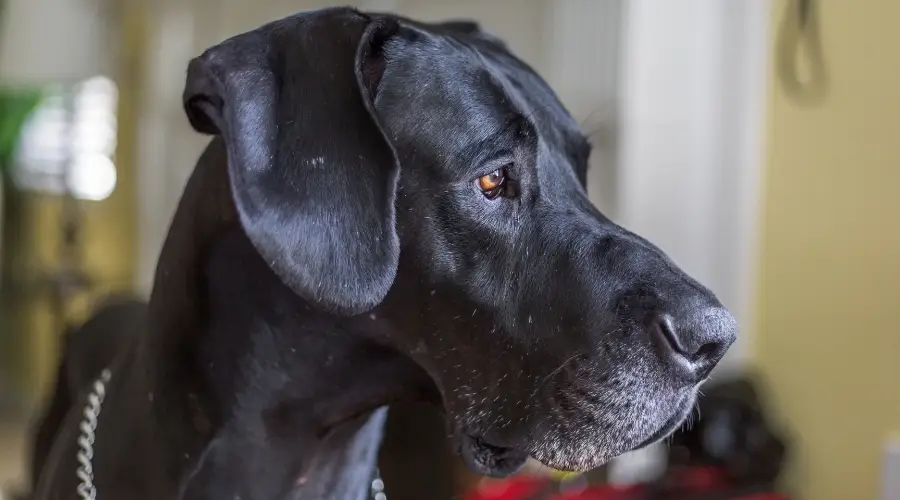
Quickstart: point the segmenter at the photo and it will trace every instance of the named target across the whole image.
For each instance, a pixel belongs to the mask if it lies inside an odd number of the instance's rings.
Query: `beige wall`
[[[821,500],[876,499],[883,443],[888,431],[900,429],[900,272],[900,32],[895,29],[900,9],[897,0],[841,1],[823,0],[821,13],[824,50],[830,70],[831,87],[826,99],[818,105],[804,107],[789,99],[772,75],[768,137],[760,290],[755,357],[767,378],[779,415],[794,434],[794,460],[787,482],[802,489],[802,498]],[[777,27],[784,11],[785,0],[775,1],[773,27]]]
[[[136,215],[134,162],[136,134],[136,102],[142,76],[140,72],[144,26],[142,13],[138,8],[130,7],[119,12],[120,31],[115,33],[121,41],[121,59],[113,61],[111,75],[115,79],[119,88],[118,134],[116,154],[117,182],[115,190],[108,199],[97,202],[81,202],[80,207],[83,217],[82,249],[83,269],[95,283],[91,293],[76,296],[67,309],[72,322],[79,322],[89,313],[94,302],[107,294],[133,290],[136,247],[135,219]],[[37,396],[43,396],[51,389],[57,367],[61,333],[53,316],[49,298],[45,293],[29,305],[27,313],[30,328],[27,340],[29,353],[28,373],[29,387]],[[30,199],[33,217],[29,224],[34,228],[25,247],[31,254],[35,267],[40,263],[48,273],[57,265],[60,242],[59,218],[61,207],[60,200],[55,197],[37,196]]]

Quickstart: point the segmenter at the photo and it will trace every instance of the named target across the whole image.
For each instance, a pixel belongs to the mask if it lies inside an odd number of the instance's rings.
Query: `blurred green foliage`
[[[22,128],[29,116],[40,103],[42,98],[42,91],[30,89],[0,89],[0,167],[4,170],[3,175],[7,175],[17,146]]]

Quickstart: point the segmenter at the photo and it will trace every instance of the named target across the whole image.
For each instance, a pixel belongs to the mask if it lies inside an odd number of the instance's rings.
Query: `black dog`
[[[442,406],[463,456],[475,471],[498,476],[515,472],[529,456],[560,469],[585,470],[672,433],[692,408],[698,387],[735,338],[735,322],[711,293],[678,269],[658,248],[608,221],[590,203],[584,190],[589,144],[549,87],[500,43],[467,23],[427,25],[388,15],[369,15],[338,7],[294,16],[227,40],[191,62],[183,101],[189,119],[196,130],[215,135],[189,180],[161,255],[146,320],[138,337],[113,363],[99,416],[90,461],[93,480],[76,479],[79,428],[86,391],[61,428],[38,484],[36,498],[75,498],[79,485],[100,498],[163,499],[363,498],[374,466],[386,404],[403,399],[429,399]]]

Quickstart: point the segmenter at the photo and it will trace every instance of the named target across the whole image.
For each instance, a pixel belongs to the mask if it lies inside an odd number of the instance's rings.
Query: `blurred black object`
[[[690,468],[713,468],[721,472],[725,479],[733,488],[774,489],[787,455],[787,445],[785,436],[775,431],[770,424],[756,386],[751,377],[744,377],[712,385],[707,385],[699,402],[700,419],[688,429],[684,429],[674,434],[669,450],[669,470],[676,470]]]

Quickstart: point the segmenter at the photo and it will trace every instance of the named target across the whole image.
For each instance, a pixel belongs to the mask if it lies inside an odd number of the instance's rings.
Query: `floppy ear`
[[[275,273],[297,294],[326,310],[341,314],[356,314],[376,306],[387,293],[396,275],[399,247],[395,226],[394,201],[399,168],[395,153],[373,112],[373,99],[384,68],[381,45],[398,30],[396,22],[386,17],[373,19],[347,8],[333,8],[297,15],[222,42],[189,63],[183,106],[193,127],[199,132],[221,135],[226,145],[232,193],[244,232]]]

